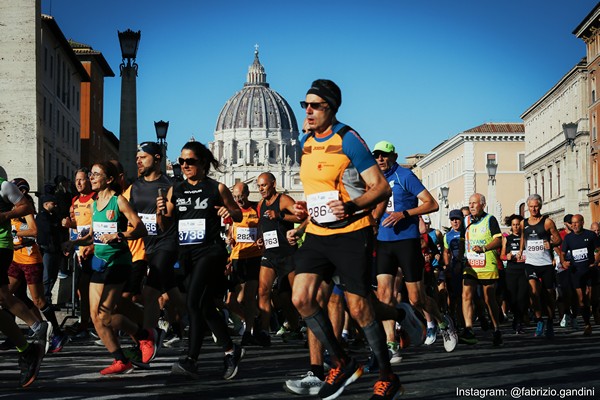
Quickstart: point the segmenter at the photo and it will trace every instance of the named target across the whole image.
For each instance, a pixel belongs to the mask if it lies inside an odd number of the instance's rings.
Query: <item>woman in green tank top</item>
[[[107,161],[93,165],[90,175],[92,190],[97,193],[97,199],[93,204],[92,226],[90,232],[85,237],[65,243],[65,250],[70,253],[75,245],[87,245],[94,244],[94,256],[92,260],[93,271],[90,284],[90,312],[95,329],[107,349],[115,358],[113,364],[99,372],[103,375],[118,374],[130,372],[133,367],[131,362],[124,354],[115,335],[114,330],[122,330],[135,337],[140,335],[140,328],[125,316],[119,314],[113,315],[113,311],[121,296],[122,291],[131,271],[131,254],[125,240],[132,240],[148,235],[145,226],[127,201],[121,194],[121,188],[118,183],[118,171],[114,164]],[[133,230],[127,231],[127,222],[132,226]]]

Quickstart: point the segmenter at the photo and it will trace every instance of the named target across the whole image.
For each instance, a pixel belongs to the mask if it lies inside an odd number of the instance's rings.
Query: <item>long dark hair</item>
[[[93,165],[97,166],[103,170],[107,178],[113,178],[109,185],[109,188],[114,191],[118,195],[122,193],[122,188],[119,182],[119,172],[116,166],[112,162],[108,161],[101,161],[103,162],[98,162]]]
[[[520,215],[516,214],[512,214],[512,215],[505,217],[504,222],[505,225],[510,227],[512,223],[512,220],[516,219],[520,222],[524,220],[524,219],[525,218]]]
[[[182,148],[182,150],[188,150],[192,151],[199,160],[204,170],[205,175],[208,176],[210,169],[211,164],[214,170],[221,172],[221,165],[219,161],[215,158],[213,154],[205,145],[200,142],[196,141],[190,141],[185,144]]]

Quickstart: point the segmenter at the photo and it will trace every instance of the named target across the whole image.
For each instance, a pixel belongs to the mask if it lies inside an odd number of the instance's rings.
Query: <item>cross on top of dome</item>
[[[258,57],[259,51],[259,45],[255,44],[254,48],[256,48],[254,52],[255,56],[253,64],[249,68],[247,76],[247,81],[244,86],[253,85],[269,86],[266,80],[266,74],[264,68],[261,64]]]

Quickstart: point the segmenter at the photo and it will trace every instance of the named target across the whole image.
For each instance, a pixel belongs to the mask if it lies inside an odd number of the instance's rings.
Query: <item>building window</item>
[[[538,175],[536,174],[534,174],[534,192],[535,194],[539,194],[538,191]]]
[[[545,198],[546,193],[545,192],[545,171],[543,170],[540,171],[541,185],[541,191],[540,196],[541,194],[542,198]]]
[[[47,72],[48,56],[48,49],[46,46],[44,49],[44,72]]]
[[[525,162],[525,153],[519,153],[518,155],[518,159],[519,169],[517,170],[521,171],[523,171],[526,169],[524,168]]]
[[[531,195],[531,179],[529,176],[527,179],[527,194],[528,196]]]
[[[50,78],[53,79],[53,70],[54,62],[52,54],[50,57],[50,64],[49,62],[50,68]]]
[[[44,95],[43,102],[43,122],[46,122],[47,112],[47,99]]]
[[[244,157],[244,152],[243,150],[239,150],[238,153],[238,159],[242,160]]]

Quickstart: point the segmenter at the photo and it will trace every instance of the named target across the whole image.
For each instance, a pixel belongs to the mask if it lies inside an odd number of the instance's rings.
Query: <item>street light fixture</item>
[[[486,165],[487,170],[489,179],[490,181],[495,182],[495,177],[497,172],[498,164],[493,160],[488,160],[488,162]]]
[[[141,31],[134,32],[130,29],[123,32],[118,31],[118,35],[122,54],[123,64],[126,59],[127,61],[127,66],[132,66],[132,61],[135,61],[137,52],[141,36]],[[133,65],[136,66],[135,62],[133,62]]]
[[[166,172],[166,164],[167,144],[166,140],[169,123],[170,122],[161,120],[154,123],[156,134],[157,140],[161,148],[162,153],[161,155],[162,159],[161,164],[161,170]]]
[[[566,141],[567,146],[571,145],[571,151],[573,151],[575,143],[575,140],[577,132],[577,123],[566,123],[562,125],[563,129],[563,131]]]
[[[445,208],[447,208],[449,207],[448,203],[449,187],[445,186],[444,186],[440,188],[442,201]]]

